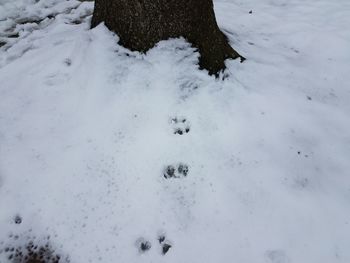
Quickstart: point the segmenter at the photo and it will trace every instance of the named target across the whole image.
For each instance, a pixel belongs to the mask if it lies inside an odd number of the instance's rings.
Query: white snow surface
[[[227,61],[226,80],[219,80],[198,69],[198,53],[182,39],[164,40],[146,54],[130,51],[118,45],[118,37],[102,25],[89,30],[93,2],[49,0],[0,0],[0,42],[4,42],[0,50],[0,263],[9,262],[3,248],[8,245],[24,245],[30,238],[40,242],[49,236],[52,246],[62,255],[68,256],[71,263],[101,262],[106,263],[158,262],[209,263],[233,262],[248,263],[350,263],[350,2],[346,0],[214,0],[218,24],[227,35],[235,49],[247,58],[246,62]],[[187,177],[165,179],[163,173],[166,165],[188,164],[189,170]],[[189,132],[182,135],[174,134],[178,124],[172,122],[174,118],[185,119]],[[172,248],[163,256],[157,236],[163,232]],[[153,244],[150,250],[141,254],[136,243],[141,237]],[[45,19],[39,24],[22,22],[29,19]],[[22,224],[14,224],[16,214],[22,218]]]

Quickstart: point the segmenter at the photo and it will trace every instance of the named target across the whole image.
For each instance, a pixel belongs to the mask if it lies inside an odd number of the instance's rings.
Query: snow
[[[244,62],[228,61],[225,81],[216,79],[197,69],[198,54],[182,39],[163,41],[145,55],[130,51],[118,45],[118,37],[101,24],[93,30],[89,29],[93,2],[47,0],[36,1],[22,0],[0,0],[0,42],[4,43],[0,51],[0,263],[10,262],[5,247],[24,245],[30,239],[42,244],[49,235],[51,244],[60,255],[68,256],[72,263],[99,262],[226,262],[309,263],[350,262],[350,173],[350,91],[348,87],[350,80],[350,2],[346,0],[331,1],[325,0],[218,0],[214,2],[218,23],[238,51],[248,59]],[[189,166],[188,176],[165,179],[163,174],[167,166],[182,164]],[[164,256],[157,238],[165,234],[166,242],[172,246]],[[140,240],[148,241],[153,246],[146,252],[139,251]],[[175,129],[190,129],[188,133],[174,134]],[[41,23],[19,23],[33,19]],[[15,224],[17,214],[23,221]]]

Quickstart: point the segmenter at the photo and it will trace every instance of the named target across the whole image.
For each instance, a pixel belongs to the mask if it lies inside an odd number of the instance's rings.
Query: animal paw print
[[[168,165],[165,169],[163,174],[164,178],[168,179],[173,178],[180,178],[185,177],[188,175],[189,169],[188,165],[181,163],[180,163],[176,165]]]
[[[160,235],[158,238],[159,243],[161,246],[161,252],[163,255],[167,254],[170,249],[172,246],[170,241],[166,239],[166,236],[164,235]]]
[[[162,255],[166,255],[172,246],[172,243],[168,240],[167,240],[165,235],[164,234],[160,234],[157,239],[161,247],[161,251]],[[151,242],[141,237],[136,241],[136,245],[140,253],[142,254],[148,251],[152,248],[152,246]]]
[[[171,123],[173,127],[174,134],[179,135],[183,135],[190,132],[190,125],[186,118],[182,117],[175,117],[171,119]]]
[[[143,238],[139,238],[136,242],[136,246],[137,246],[140,253],[144,253],[151,249],[152,246],[150,241],[147,240]]]

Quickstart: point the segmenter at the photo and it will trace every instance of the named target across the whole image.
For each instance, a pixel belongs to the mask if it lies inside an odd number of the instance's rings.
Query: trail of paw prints
[[[158,243],[158,248],[159,252],[163,255],[166,255],[173,246],[171,241],[168,240],[165,234],[162,234],[158,235],[156,243]],[[152,242],[142,237],[136,241],[136,246],[140,254],[143,254],[147,252],[152,248]]]
[[[9,263],[70,263],[69,257],[57,252],[51,239],[49,235],[39,237],[30,229],[23,232],[18,230],[17,226],[22,224],[24,220],[20,214],[15,214],[11,219],[10,224],[13,224],[12,230],[8,236],[0,241],[0,263],[3,259]]]
[[[172,119],[171,117],[171,122],[173,130],[173,133],[176,135],[183,135],[189,133],[191,129],[191,126],[187,119],[183,117],[173,117]]]
[[[163,175],[165,179],[178,178],[182,178],[187,177],[187,176],[189,172],[189,167],[188,165],[183,163],[181,163],[174,165],[170,165],[166,166],[164,170]]]

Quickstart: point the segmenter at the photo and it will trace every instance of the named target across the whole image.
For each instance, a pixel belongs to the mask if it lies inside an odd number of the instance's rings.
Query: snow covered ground
[[[248,59],[242,65],[237,61],[228,61],[227,78],[222,82],[197,69],[198,54],[182,39],[164,41],[145,55],[128,51],[117,44],[118,37],[101,25],[89,31],[93,2],[49,0],[0,0],[0,126],[0,263],[16,262],[8,259],[15,249],[32,241],[37,245],[49,243],[62,259],[68,257],[71,263],[149,262],[218,263],[224,262],[269,263],[321,263],[350,262],[350,4],[347,0],[220,0],[214,2],[219,25],[229,37],[233,46]],[[164,174],[169,164],[176,168],[181,164],[189,169],[187,176],[165,179]],[[139,248],[142,242],[152,247],[143,253]],[[161,252],[166,243],[171,246],[165,255]]]

